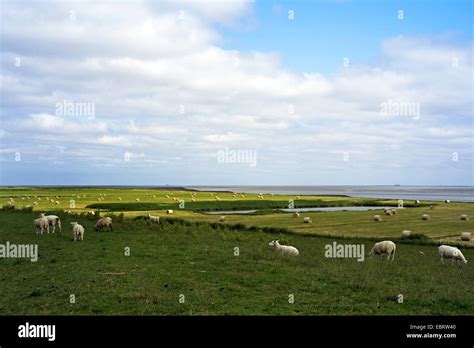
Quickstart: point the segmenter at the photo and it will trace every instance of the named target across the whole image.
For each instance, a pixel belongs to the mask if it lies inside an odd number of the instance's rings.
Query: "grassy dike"
[[[471,262],[462,268],[437,261],[436,245],[399,244],[394,262],[388,262],[383,258],[366,257],[362,263],[352,259],[325,258],[325,246],[334,242],[364,244],[366,255],[373,244],[372,240],[349,237],[342,239],[318,237],[295,233],[279,233],[287,230],[254,228],[250,229],[240,225],[226,225],[201,221],[182,221],[178,219],[162,219],[160,224],[154,225],[143,219],[115,219],[114,232],[93,232],[94,218],[63,215],[63,233],[35,236],[32,220],[37,217],[37,212],[0,212],[0,245],[7,242],[21,244],[37,243],[39,247],[39,259],[36,263],[25,259],[1,259],[0,292],[0,315],[50,314],[145,315],[384,315],[395,314],[420,315],[451,314],[472,315],[474,311],[474,295],[471,288],[474,283],[474,249],[463,249],[464,254]],[[280,258],[267,246],[269,241],[277,238],[298,248],[301,252],[298,258]],[[73,242],[69,222],[78,220],[86,229],[85,242]],[[76,303],[69,303],[71,293],[75,295]],[[125,256],[126,247],[130,249],[130,256]],[[289,303],[290,294],[294,296],[294,303]],[[403,295],[403,303],[399,303],[399,295]]]

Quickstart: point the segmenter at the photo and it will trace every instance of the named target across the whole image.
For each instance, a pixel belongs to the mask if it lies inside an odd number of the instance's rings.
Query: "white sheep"
[[[311,223],[312,221],[313,220],[309,217],[304,217],[303,221],[305,222],[303,223]]]
[[[49,220],[48,221],[49,225],[53,227],[53,229],[52,233],[56,232],[55,231],[56,225],[59,227],[59,231],[62,232],[61,222],[59,217],[55,215],[49,215],[45,217]]]
[[[450,200],[446,200],[443,202],[447,203],[450,203]]]
[[[373,218],[374,221],[382,221],[382,219],[380,215],[374,215]]]
[[[71,225],[73,225],[73,232],[74,242],[77,240],[83,241],[84,234],[85,232],[84,227],[76,222],[71,222]]]
[[[297,256],[300,254],[299,253],[298,249],[292,246],[282,245],[279,244],[279,240],[272,240],[269,244],[270,247],[274,248],[277,253],[281,255]]]
[[[36,229],[36,234],[40,234],[39,233],[43,234],[45,230],[49,235],[49,224],[48,220],[43,213],[39,215],[41,216],[33,221]]]
[[[422,216],[422,220],[428,221],[429,219],[430,221],[430,216],[427,214],[423,214]]]
[[[301,215],[297,212],[296,211],[293,215],[294,218],[299,218],[300,216]]]
[[[409,238],[411,234],[411,231],[409,230],[403,230],[401,234],[401,237],[405,239],[405,238]]]
[[[169,209],[165,212],[168,214],[173,214],[173,210]]]
[[[221,222],[225,222],[226,218],[225,216],[220,216],[218,221]]]
[[[462,261],[466,265],[467,261],[462,253],[458,248],[446,245],[442,245],[438,247],[439,256],[440,260],[444,263],[444,259],[452,259],[453,264],[455,260],[460,266]]]
[[[381,242],[375,243],[370,252],[369,251],[369,255],[374,255],[387,254],[387,260],[389,260],[391,256],[393,262],[396,250],[396,245],[394,242],[390,241],[383,241]]]
[[[469,219],[468,215],[466,214],[461,214],[460,216],[460,220],[468,221]]]
[[[461,235],[461,240],[464,241],[470,241],[471,239],[471,233],[469,232],[462,232]]]
[[[415,203],[416,204],[420,204],[420,200],[415,200],[414,204]]]
[[[101,231],[105,228],[107,227],[111,230],[109,231],[113,231],[112,224],[112,218],[108,217],[103,217],[98,220],[95,226],[95,231]]]
[[[148,213],[148,216],[151,222],[154,223],[159,223],[159,221],[160,217],[156,216],[152,216],[152,215]]]

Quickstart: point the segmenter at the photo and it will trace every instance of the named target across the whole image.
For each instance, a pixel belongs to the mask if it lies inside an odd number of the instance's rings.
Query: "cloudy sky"
[[[473,10],[471,1],[346,1],[342,0],[284,1],[100,1],[7,1],[1,0],[1,74],[0,185],[64,184],[225,185],[251,184],[288,185],[363,184],[474,185],[473,68]]]

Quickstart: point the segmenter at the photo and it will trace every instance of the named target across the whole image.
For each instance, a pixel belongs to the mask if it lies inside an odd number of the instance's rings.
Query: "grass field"
[[[474,216],[474,204],[456,203],[422,202],[422,207],[409,207],[392,216],[383,216],[383,222],[372,222],[373,212],[327,212],[303,213],[300,219],[294,219],[290,213],[275,213],[248,215],[227,215],[226,223],[217,223],[218,216],[203,214],[201,209],[213,209],[224,201],[227,206],[235,200],[251,206],[257,202],[266,208],[269,203],[297,200],[294,196],[265,195],[263,200],[254,195],[234,196],[230,193],[219,193],[220,202],[209,192],[196,193],[198,207],[181,209],[168,196],[190,200],[190,192],[175,190],[96,189],[70,188],[1,188],[0,197],[4,205],[11,197],[17,209],[31,204],[34,211],[0,211],[0,243],[38,244],[39,258],[37,262],[24,259],[0,259],[3,264],[0,279],[0,315],[45,314],[68,314],[239,315],[328,315],[451,314],[472,315],[474,311],[474,296],[472,292],[474,248],[465,244],[462,250],[469,263],[462,267],[438,261],[436,243],[441,240],[459,244],[460,231],[474,232],[473,221],[459,221],[459,214],[464,213]],[[121,196],[120,204],[152,203],[172,206],[176,214],[161,219],[160,224],[133,218],[148,213],[140,210],[114,211],[114,232],[93,232],[95,217],[80,215],[105,192],[105,199],[97,203],[116,203]],[[32,220],[42,211],[55,211],[62,217],[63,233],[35,236]],[[365,262],[358,262],[354,259],[325,258],[325,246],[334,242],[365,245]],[[338,204],[395,204],[397,201],[352,199],[347,197],[327,197],[301,196],[300,201],[318,202],[316,206]],[[395,261],[389,262],[383,258],[366,256],[374,242],[383,238],[395,239],[398,247]],[[295,246],[301,251],[298,258],[279,257],[267,245],[272,238]],[[79,221],[86,229],[84,242],[72,242],[71,221]],[[397,239],[404,228],[426,236],[427,240],[402,241]],[[313,224],[302,224],[302,216],[312,216]],[[421,221],[423,212],[431,215],[431,221]],[[153,214],[165,216],[163,209],[154,209]],[[61,203],[46,203],[46,196]],[[75,294],[75,304],[70,303],[70,294]],[[434,210],[428,210],[430,204],[437,204]],[[75,208],[68,204],[75,197]],[[294,303],[289,302],[289,296],[294,296]],[[399,295],[403,295],[403,303],[399,303]],[[131,256],[124,255],[127,247]],[[123,211],[125,218],[117,217]],[[111,213],[101,210],[102,215]]]

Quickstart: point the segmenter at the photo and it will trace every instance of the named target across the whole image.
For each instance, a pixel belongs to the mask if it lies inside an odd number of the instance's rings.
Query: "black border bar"
[[[260,345],[275,344],[293,345],[300,344],[317,345],[321,344],[336,345],[414,346],[434,346],[441,345],[474,347],[474,316],[381,316],[375,317],[363,316],[299,316],[287,317],[253,316],[249,317],[237,316],[193,316],[63,316],[0,316],[0,348],[22,345],[48,346],[70,344],[74,345],[91,344],[107,345],[172,344],[206,345],[213,344],[223,345],[234,344],[256,344]],[[46,338],[19,338],[19,325],[28,323],[37,325],[55,325],[55,340],[51,342]],[[408,338],[407,334],[429,334],[423,338]],[[447,334],[452,337],[436,338],[433,334]]]

